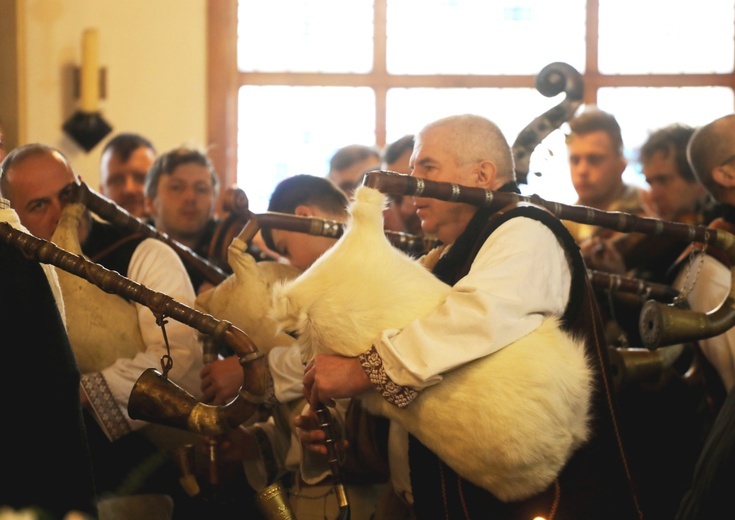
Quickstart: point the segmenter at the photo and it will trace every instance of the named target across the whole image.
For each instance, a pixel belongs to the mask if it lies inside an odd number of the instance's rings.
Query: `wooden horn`
[[[206,435],[219,435],[241,424],[253,415],[263,401],[267,384],[266,366],[262,355],[246,333],[228,322],[219,320],[174,300],[170,296],[157,292],[104,267],[63,249],[50,242],[15,229],[9,223],[0,223],[0,239],[22,251],[28,258],[57,267],[80,277],[109,293],[113,293],[146,306],[154,312],[174,319],[206,334],[215,336],[226,344],[238,355],[244,374],[244,383],[238,395],[225,406],[214,406],[201,403],[154,368],[147,369],[140,377],[134,386],[130,396],[128,411],[131,418],[171,426]]]
[[[314,217],[306,217],[276,212],[268,212],[253,215],[251,221],[243,229],[238,237],[247,244],[257,232],[259,228],[268,228],[305,233],[316,236],[323,236],[337,239],[343,235],[345,225],[341,222]],[[385,235],[393,246],[407,253],[413,253],[422,254],[430,250],[438,244],[438,240],[428,237],[419,236],[397,231],[385,230]]]
[[[374,170],[366,174],[363,184],[385,193],[431,198],[468,204],[498,210],[515,203],[528,203],[543,207],[560,219],[604,227],[622,232],[636,232],[690,242],[700,242],[709,244],[722,250],[727,256],[731,264],[735,267],[735,235],[723,230],[672,222],[620,212],[608,212],[584,206],[565,205],[557,202],[549,202],[537,196],[526,196],[421,179],[390,171]],[[641,335],[646,348],[653,349],[682,342],[703,339],[719,335],[735,325],[735,284],[731,283],[730,291],[718,307],[706,313],[696,312],[649,300],[644,304],[639,323]]]
[[[660,302],[671,303],[679,296],[680,292],[668,285],[651,282],[636,278],[623,276],[621,275],[588,269],[587,272],[591,285],[596,288],[616,292],[633,294],[645,298],[650,298]]]
[[[221,269],[182,244],[156,229],[141,219],[132,215],[113,201],[90,189],[84,182],[76,184],[75,192],[72,196],[73,200],[81,203],[101,218],[121,229],[130,233],[139,233],[146,237],[159,239],[173,248],[183,261],[197,269],[210,284],[217,285],[227,278],[228,274]]]
[[[344,233],[344,223],[313,217],[306,217],[274,212],[260,214],[255,214],[241,232],[239,237],[244,243],[248,243],[257,232],[260,227],[269,227],[273,229],[279,229],[335,238],[339,238]],[[598,288],[618,292],[629,293],[665,302],[672,302],[679,293],[667,285],[653,283],[629,277],[592,270],[588,270],[588,276],[592,285]],[[393,246],[407,253],[425,254],[439,243],[437,239],[392,231],[386,231],[386,236]]]

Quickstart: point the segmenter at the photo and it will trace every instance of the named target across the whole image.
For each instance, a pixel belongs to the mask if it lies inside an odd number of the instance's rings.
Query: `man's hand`
[[[244,377],[243,370],[239,362],[238,357],[233,355],[223,359],[216,360],[204,366],[200,372],[201,383],[200,385],[203,395],[203,401],[208,404],[219,405],[223,405],[235,398],[244,382]]]
[[[299,429],[299,438],[304,448],[310,451],[324,456],[328,455],[327,447],[324,442],[326,439],[326,433],[321,429],[319,419],[311,408],[301,415],[294,418],[294,423]],[[347,448],[348,444],[346,440],[337,439],[333,439],[336,450],[343,450]]]
[[[304,386],[303,391],[304,396],[308,401],[312,409],[316,409],[320,402],[328,406],[334,406],[334,399],[343,398],[351,398],[361,394],[373,387],[368,377],[357,358],[351,358],[333,355],[327,355],[319,354],[305,368],[303,382]]]

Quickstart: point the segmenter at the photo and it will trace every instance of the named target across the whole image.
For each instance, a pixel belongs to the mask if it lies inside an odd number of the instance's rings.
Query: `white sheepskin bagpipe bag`
[[[56,269],[66,312],[67,333],[79,368],[81,373],[97,372],[112,365],[118,358],[132,358],[145,347],[140,331],[137,312],[134,304],[120,296],[108,293],[82,278],[59,268]],[[69,203],[63,209],[59,222],[51,240],[56,245],[74,254],[83,255],[78,236],[78,229],[82,218],[85,214],[85,205],[78,203]]]
[[[421,391],[413,403],[401,409],[384,400],[375,389],[360,396],[369,411],[398,422],[461,476],[505,501],[521,500],[544,490],[553,482],[575,449],[587,440],[592,374],[585,357],[584,344],[561,329],[558,319],[549,317],[534,332],[494,353],[444,374],[442,382]],[[417,261],[391,246],[384,234],[382,212],[387,199],[378,190],[363,186],[357,190],[346,232],[336,244],[297,279],[274,286],[273,318],[282,329],[297,333],[305,362],[317,353],[356,356],[367,351],[383,329],[400,329],[442,304],[451,288],[439,280]]]
[[[250,254],[246,253],[246,244],[242,239],[234,238],[228,249],[228,263],[233,273],[215,287],[200,294],[195,301],[195,308],[219,319],[228,321],[247,333],[259,350],[266,353],[274,346],[287,346],[293,344],[293,338],[282,332],[276,330],[276,325],[269,316],[271,307],[271,292],[276,282],[294,279],[301,271],[291,266],[275,261],[265,261],[257,262]]]

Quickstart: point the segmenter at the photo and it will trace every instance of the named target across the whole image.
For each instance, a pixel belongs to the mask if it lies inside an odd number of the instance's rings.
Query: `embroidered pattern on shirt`
[[[400,408],[404,407],[411,403],[418,395],[418,391],[410,387],[402,386],[395,383],[385,372],[382,360],[374,345],[370,350],[358,356],[358,359],[363,369],[368,376],[371,383],[376,386],[383,398]]]
[[[82,375],[81,383],[97,416],[102,423],[103,427],[113,441],[132,431],[125,417],[115,401],[113,395],[101,373],[96,373],[86,374]]]

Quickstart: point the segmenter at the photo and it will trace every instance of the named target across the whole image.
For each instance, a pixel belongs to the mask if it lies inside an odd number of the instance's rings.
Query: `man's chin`
[[[138,218],[145,218],[144,206],[142,203],[132,202],[133,203],[127,202],[129,203],[120,204],[122,208],[132,215]]]

